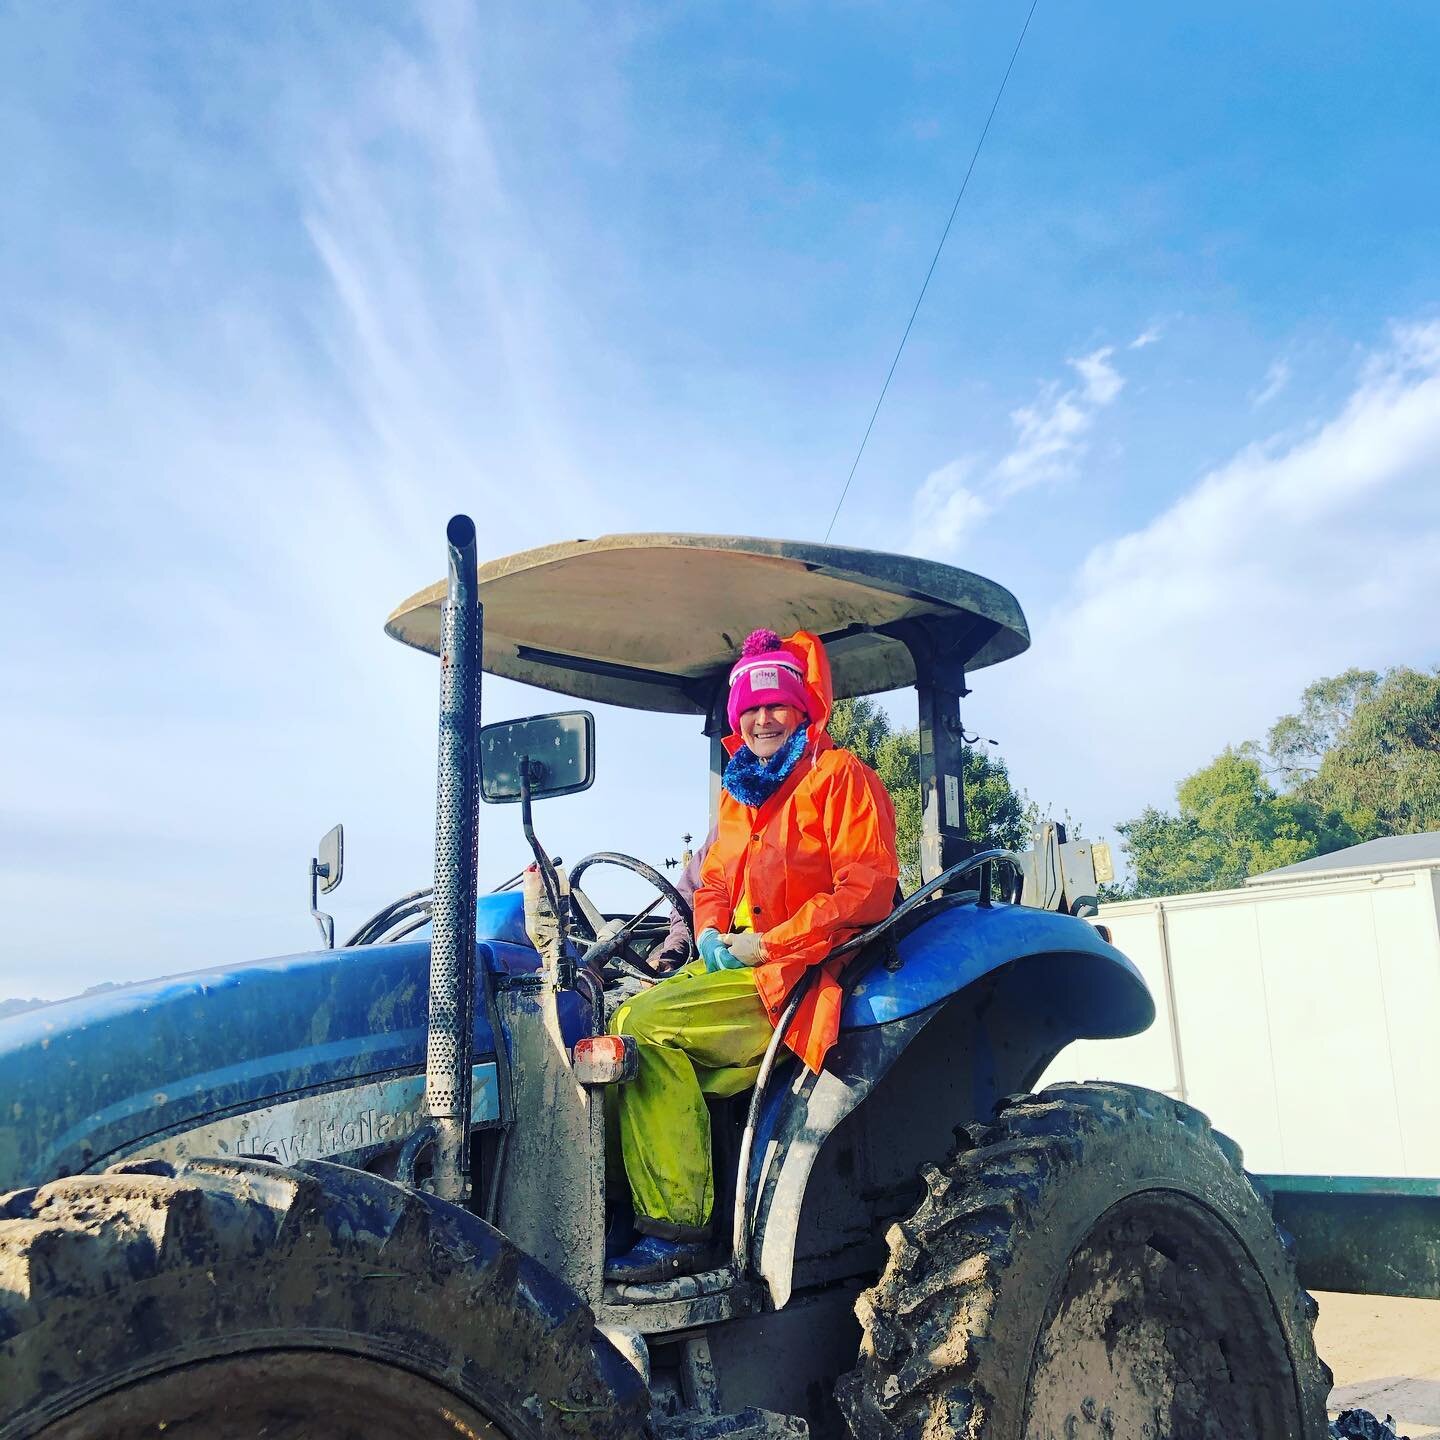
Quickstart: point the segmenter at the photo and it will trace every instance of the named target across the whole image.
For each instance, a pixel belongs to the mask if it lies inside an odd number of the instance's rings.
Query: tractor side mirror
[[[343,825],[337,824],[318,842],[317,855],[310,860],[310,912],[318,926],[327,948],[334,948],[334,919],[329,915],[318,910],[318,896],[332,892],[341,882],[343,871]]]
[[[488,803],[515,803],[522,800],[522,765],[528,778],[529,797],[535,800],[581,792],[593,783],[595,767],[594,717],[589,711],[574,711],[493,723],[479,731],[481,796]]]
[[[340,884],[343,874],[343,825],[337,824],[319,842],[315,864],[320,894],[328,894]]]

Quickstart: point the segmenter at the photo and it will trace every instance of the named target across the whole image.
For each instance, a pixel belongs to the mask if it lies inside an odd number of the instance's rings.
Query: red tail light
[[[601,1035],[581,1039],[575,1046],[572,1053],[573,1067],[576,1079],[583,1085],[599,1085],[632,1080],[638,1070],[638,1047],[633,1037],[625,1036]]]

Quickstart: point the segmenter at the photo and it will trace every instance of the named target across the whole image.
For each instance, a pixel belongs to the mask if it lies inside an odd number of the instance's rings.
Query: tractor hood
[[[422,940],[315,952],[197,971],[47,1005],[0,1021],[0,1191],[103,1166],[132,1153],[167,1146],[202,1124],[204,1149],[233,1149],[244,1119],[263,1112],[287,1159],[360,1151],[397,1142],[422,1121],[430,944]],[[482,896],[477,907],[477,961],[500,975],[534,973],[540,960],[524,934],[521,895],[510,892]],[[473,1033],[477,1068],[473,1118],[482,1125],[497,1119],[493,1071],[483,1064],[496,1048],[479,1003]],[[562,1026],[568,1040],[584,1033],[589,1011],[577,995],[562,995]],[[261,1144],[252,1153],[274,1153],[275,1147]]]
[[[479,597],[484,609],[484,668],[492,673],[587,700],[646,710],[706,715],[746,635],[756,628],[817,633],[827,646],[837,699],[910,686],[917,678],[906,631],[923,626],[928,644],[969,671],[995,664],[1029,648],[1028,628],[1019,604],[1005,588],[969,572],[939,563],[860,549],[764,539],[678,534],[630,534],[551,545],[490,562],[479,567]],[[403,601],[386,621],[386,633],[415,648],[438,655],[444,581]]]

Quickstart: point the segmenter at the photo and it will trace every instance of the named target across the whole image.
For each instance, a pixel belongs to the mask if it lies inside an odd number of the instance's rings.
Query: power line
[[[823,539],[828,541],[855,474],[891,381],[949,233],[1009,79],[1039,1],[1033,0],[964,176],[958,193],[883,385]]]

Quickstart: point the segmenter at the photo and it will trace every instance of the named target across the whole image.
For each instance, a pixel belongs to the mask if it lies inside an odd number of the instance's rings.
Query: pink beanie
[[[732,731],[739,732],[739,716],[746,710],[765,704],[787,704],[808,715],[810,706],[801,661],[789,650],[784,648],[778,635],[773,630],[757,629],[749,635],[743,645],[741,658],[730,670],[727,715]]]

